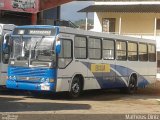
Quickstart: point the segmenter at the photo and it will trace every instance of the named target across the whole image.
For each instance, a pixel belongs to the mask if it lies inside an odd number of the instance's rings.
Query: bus
[[[42,91],[61,92],[66,92],[70,97],[75,98],[79,96],[84,90],[101,89],[112,89],[110,88],[120,89],[127,93],[134,93],[138,87],[142,88],[148,85],[148,84],[156,82],[157,63],[156,62],[156,43],[154,40],[150,40],[118,35],[88,31],[73,28],[56,26],[46,25],[32,25],[30,26],[19,26],[14,29],[11,39],[13,46],[9,63],[8,72],[7,88],[13,89],[44,92]]]
[[[8,64],[9,58],[10,54],[9,56],[9,50],[8,52],[9,48],[7,42],[9,41],[9,37],[15,26],[16,25],[10,24],[1,24],[0,22],[0,87],[4,87],[7,79],[7,74]]]

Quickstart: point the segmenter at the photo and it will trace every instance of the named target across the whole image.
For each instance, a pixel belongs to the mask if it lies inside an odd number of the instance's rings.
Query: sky
[[[84,8],[93,4],[95,3],[91,1],[74,1],[66,4],[63,4],[61,7],[61,19],[67,20],[71,20],[72,22],[76,21],[80,19],[85,19],[86,17],[86,13],[84,13],[76,12]],[[93,19],[93,13],[89,13],[88,16],[89,19]]]

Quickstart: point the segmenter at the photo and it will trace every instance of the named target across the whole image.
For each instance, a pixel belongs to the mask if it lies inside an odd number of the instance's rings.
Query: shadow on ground
[[[30,95],[26,97],[33,98],[31,97],[41,99],[60,100],[75,101],[114,101],[118,100],[133,99],[133,100],[136,99],[160,99],[160,89],[152,88],[142,88],[144,89],[139,89],[135,92],[137,93],[132,94],[128,94],[120,92],[120,90],[92,90],[83,92],[81,96],[78,98],[74,99],[70,99],[67,97],[67,93],[60,93],[56,94],[54,93],[42,94],[35,96]]]
[[[160,99],[160,88],[146,88],[142,89],[138,89],[136,93],[134,94],[126,94],[122,93],[118,90],[92,90],[83,92],[83,93],[79,98],[73,99],[68,98],[67,93],[68,92],[60,93],[45,93],[31,94],[31,92],[23,91],[18,91],[10,90],[4,91],[2,92],[1,90],[0,94],[5,96],[6,95],[17,96],[21,96],[25,98],[41,99],[54,100],[58,100],[75,101],[114,101],[118,100],[133,99],[133,100],[136,99]]]
[[[18,100],[23,100],[23,98],[12,98],[4,97],[0,97],[0,112],[15,112],[32,111],[51,111],[68,110],[87,110],[91,108],[91,106],[87,104],[83,104],[61,103],[57,103],[41,102],[37,102],[39,103],[33,102],[21,102]]]

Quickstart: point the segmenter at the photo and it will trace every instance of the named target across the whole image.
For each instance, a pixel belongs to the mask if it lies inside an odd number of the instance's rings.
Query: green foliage
[[[85,25],[86,21],[85,19],[81,19],[79,20],[74,22],[74,24],[78,26]],[[88,24],[89,24],[93,25],[93,19],[88,19]]]

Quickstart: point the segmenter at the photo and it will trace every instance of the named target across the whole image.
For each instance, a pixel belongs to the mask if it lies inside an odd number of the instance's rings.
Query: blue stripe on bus
[[[149,84],[148,80],[146,79],[138,73],[135,71],[129,68],[123,66],[117,65],[111,65],[111,67],[114,67],[116,71],[118,71],[121,75],[122,76],[130,76],[132,73],[136,73],[138,76],[138,80],[137,83],[138,81],[138,86],[139,88],[143,88],[147,85]],[[128,77],[123,77],[126,78],[126,81],[129,82],[128,79],[129,81]]]
[[[146,80],[148,79],[146,79],[142,76],[139,76],[138,79],[138,87],[141,88],[146,88],[144,87],[150,83]]]
[[[123,66],[110,64],[111,70],[110,68],[110,72],[107,73],[107,72],[100,73],[98,72],[93,73],[94,76],[97,81],[102,89],[109,88],[116,88],[127,87],[128,85],[129,80],[128,75],[129,77],[132,73],[136,73],[138,76],[138,87],[142,88],[149,84],[149,82],[144,77],[140,75],[135,71],[129,68]],[[91,68],[91,64],[95,64],[94,63],[82,62],[89,70]]]

